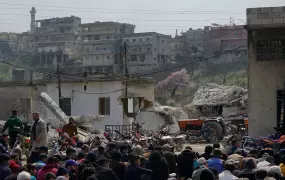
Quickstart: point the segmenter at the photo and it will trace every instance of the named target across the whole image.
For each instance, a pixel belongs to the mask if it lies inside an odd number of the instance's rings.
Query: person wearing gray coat
[[[31,134],[30,139],[32,147],[32,150],[34,150],[39,147],[46,146],[47,146],[47,132],[46,123],[41,117],[40,119],[40,114],[38,112],[34,112],[33,114],[33,118],[34,122],[31,128]]]

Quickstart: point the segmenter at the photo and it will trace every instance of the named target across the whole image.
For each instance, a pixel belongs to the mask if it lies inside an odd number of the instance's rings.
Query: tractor
[[[224,136],[231,132],[236,131],[237,132],[239,128],[237,128],[237,126],[231,124],[232,121],[225,121],[223,118],[219,117],[218,118],[212,117],[214,118],[204,119],[206,120],[200,119],[189,119],[179,120],[178,122],[180,129],[180,131],[185,132],[186,132],[188,141],[192,143],[194,143],[198,141],[199,140],[205,140],[209,142],[214,143],[219,141],[223,139]],[[247,120],[244,120],[243,124],[246,124]]]

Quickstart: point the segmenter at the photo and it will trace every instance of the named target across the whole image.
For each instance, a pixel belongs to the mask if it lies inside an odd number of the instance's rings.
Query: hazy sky
[[[36,20],[57,17],[70,16],[72,15],[81,17],[83,23],[90,23],[96,21],[115,21],[136,24],[136,32],[150,31],[154,31],[171,35],[175,35],[175,30],[178,29],[178,32],[184,31],[190,28],[198,28],[213,23],[226,24],[230,23],[231,16],[236,24],[244,24],[240,21],[246,21],[246,8],[253,7],[276,6],[285,6],[285,0],[44,0],[0,0],[0,31],[20,32],[29,30],[30,16],[29,12],[32,6],[35,6],[37,11],[36,16]]]

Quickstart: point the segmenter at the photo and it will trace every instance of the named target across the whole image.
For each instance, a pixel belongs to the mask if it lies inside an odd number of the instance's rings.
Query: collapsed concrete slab
[[[162,106],[158,104],[154,104],[154,106],[143,110],[140,112],[136,120],[138,122],[146,122],[143,126],[143,128],[154,131],[157,131],[160,125],[165,125],[169,127],[169,133],[175,133],[179,131],[178,120],[181,119],[187,119],[188,117],[186,113],[184,112],[182,108],[173,107],[167,106]]]

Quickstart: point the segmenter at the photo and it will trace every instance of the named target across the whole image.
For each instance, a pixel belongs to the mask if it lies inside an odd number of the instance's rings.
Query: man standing
[[[17,117],[18,115],[18,111],[16,110],[12,110],[12,115],[6,122],[3,128],[2,133],[3,134],[6,130],[8,127],[8,133],[10,137],[10,141],[9,144],[11,149],[12,149],[17,139],[17,135],[23,130],[23,124],[21,120]]]
[[[77,130],[77,126],[74,124],[74,120],[73,117],[70,117],[69,119],[69,123],[63,126],[63,132],[67,133],[68,134],[70,138],[78,134]]]
[[[47,131],[46,124],[44,120],[40,118],[40,116],[38,112],[34,112],[33,114],[33,118],[34,122],[31,129],[31,138],[32,150],[33,150],[38,147],[47,146]]]

